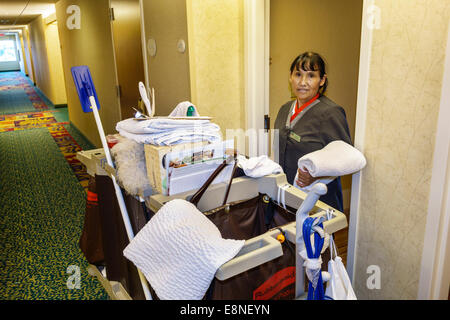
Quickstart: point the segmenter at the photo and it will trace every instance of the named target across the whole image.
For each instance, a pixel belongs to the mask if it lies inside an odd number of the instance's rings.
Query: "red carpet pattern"
[[[89,178],[85,166],[80,161],[76,159],[76,153],[82,150],[82,149],[73,137],[69,133],[64,126],[70,122],[57,122],[52,111],[47,111],[43,112],[31,112],[7,115],[0,115],[0,133],[4,132],[31,129],[47,127],[51,135],[61,151],[65,158],[78,180],[85,190],[87,190]]]
[[[87,191],[89,180],[89,175],[87,172],[86,168],[76,157],[77,152],[82,151],[82,149],[74,139],[68,132],[62,123],[59,123],[56,125],[48,127],[49,131],[65,158],[78,180],[85,190]]]
[[[0,132],[21,130],[34,128],[49,127],[57,124],[57,120],[54,118],[54,114],[49,111],[44,112],[29,112],[17,114],[4,115],[0,115]],[[63,124],[67,124],[69,122],[62,122]]]

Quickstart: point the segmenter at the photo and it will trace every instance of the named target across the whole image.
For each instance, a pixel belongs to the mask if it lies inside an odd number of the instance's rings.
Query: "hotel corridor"
[[[89,178],[83,165],[75,157],[77,151],[95,148],[68,122],[67,108],[55,108],[22,72],[0,72],[0,224],[0,299],[14,300],[93,299],[108,299],[107,294],[96,278],[89,276],[86,270],[88,264],[79,248],[78,243],[83,225],[86,200],[86,189]],[[77,283],[78,270],[80,275],[79,288]]]

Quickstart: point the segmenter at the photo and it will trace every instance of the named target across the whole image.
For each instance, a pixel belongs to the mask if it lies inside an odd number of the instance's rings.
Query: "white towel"
[[[191,115],[196,117],[200,116],[194,104],[189,101],[186,101],[179,103],[169,115],[169,117],[186,117],[187,115],[188,108],[193,105],[194,111],[195,112]]]
[[[159,145],[172,145],[182,143],[205,141],[212,143],[222,140],[222,136],[218,125],[210,122],[210,120],[179,120],[163,118],[158,118],[141,121],[137,121],[131,118],[117,123],[116,128],[120,135],[139,143]]]
[[[302,190],[307,191],[316,183],[322,182],[327,184],[337,177],[354,173],[363,169],[366,164],[366,160],[363,154],[358,150],[346,142],[339,140],[331,142],[322,149],[306,154],[298,160],[298,167],[304,170],[307,169],[312,177],[324,177],[321,179],[317,180],[309,186],[302,188],[297,185],[296,182],[298,176],[298,172],[294,179],[293,185]]]
[[[169,300],[195,300],[202,299],[211,283],[217,270],[221,265],[230,260],[238,253],[244,244],[244,240],[223,239],[217,227],[202,213],[192,204],[185,200],[177,199],[165,204],[141,230],[124,250],[123,254],[141,270],[160,299]]]
[[[116,129],[118,132],[122,131],[126,131],[130,133],[139,134],[149,134],[165,132],[165,131],[179,129],[204,130],[210,130],[217,131],[221,128],[216,124],[209,122],[211,121],[206,119],[186,120],[180,120],[164,118],[155,118],[147,120],[135,120],[134,118],[130,118],[121,121],[116,124]]]
[[[138,143],[146,144],[159,145],[173,145],[181,143],[192,143],[202,141],[208,141],[211,143],[217,142],[222,140],[220,132],[209,132],[187,131],[167,132],[163,135],[141,134],[134,134],[123,130],[119,130],[119,134]]]
[[[241,155],[238,155],[237,158],[238,162],[238,166],[243,169],[244,173],[248,176],[255,178],[257,178],[268,175],[281,173],[284,171],[279,164],[270,159],[265,155],[257,157],[253,157],[248,159]]]

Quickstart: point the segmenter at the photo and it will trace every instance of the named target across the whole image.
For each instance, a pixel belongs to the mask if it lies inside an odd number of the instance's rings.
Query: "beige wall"
[[[156,41],[156,56],[150,56],[147,49],[147,55],[149,78],[149,86],[155,88],[155,103],[156,107],[155,112],[155,116],[167,116],[176,106],[179,102],[191,100],[189,76],[189,41],[187,31],[186,0],[148,0],[143,2],[143,11],[145,23],[146,47],[150,37]],[[183,54],[177,51],[177,41],[182,38],[186,44],[186,50]]]
[[[243,29],[243,0],[223,0],[217,1],[183,0],[171,1],[153,0],[144,2],[144,13],[146,41],[151,38],[155,39],[157,47],[156,56],[152,57],[147,53],[150,86],[155,88],[156,104],[156,115],[168,115],[179,102],[188,100],[196,105],[200,115],[213,117],[213,121],[221,126],[224,136],[227,129],[245,128],[244,84]],[[176,46],[178,39],[184,39],[186,43],[186,53],[179,53]]]
[[[50,61],[49,66],[49,76],[51,85],[50,87],[51,91],[48,96],[55,105],[60,104],[66,104],[67,102],[66,92],[64,82],[64,77],[62,65],[62,61],[59,37],[58,32],[58,25],[56,21],[56,16],[52,19],[45,19],[44,22],[45,40],[47,51],[48,60]]]
[[[245,128],[244,77],[244,45],[243,22],[243,0],[225,0],[215,1],[187,0],[190,62],[190,78],[192,102],[196,105],[201,115],[212,116],[214,122],[220,125],[224,134],[229,129]]]
[[[53,104],[65,104],[67,100],[64,85],[64,79],[62,71],[61,58],[57,28],[56,24],[46,24],[41,15],[29,24],[29,37],[31,50],[33,58],[34,81],[36,85]]]
[[[31,81],[35,82],[34,72],[34,68],[33,63],[32,54],[30,46],[29,32],[28,27],[24,28],[23,29],[22,36],[23,40],[24,50],[24,58],[26,61],[26,63],[28,75]]]
[[[326,95],[345,109],[352,139],[354,139],[357,94],[362,13],[362,0],[323,0],[319,1],[301,0],[287,0],[281,1],[275,0],[270,2],[270,56],[271,60],[270,71],[270,116],[272,129],[279,109],[282,105],[291,99],[291,93],[289,87],[289,67],[296,56],[305,51],[315,51],[323,56],[327,64],[329,82]],[[351,186],[351,176],[344,176],[342,181],[344,196],[344,211],[348,210],[350,206],[349,194]]]
[[[28,69],[27,60],[25,54],[25,50],[23,38],[23,29],[20,29],[18,33],[20,46],[21,53],[21,57],[23,68],[22,72],[23,71],[26,75],[27,74],[29,73]]]
[[[92,113],[83,113],[70,70],[72,66],[86,65],[90,68],[100,105],[99,111],[105,134],[115,133],[115,125],[120,119],[120,111],[116,88],[116,76],[109,16],[109,0],[98,0],[94,1],[86,0],[61,0],[56,3],[56,14],[59,25],[59,33],[61,48],[69,114],[70,121],[93,143],[100,148],[101,143]],[[80,6],[81,12],[81,29],[69,30],[66,25],[66,21],[69,16],[66,12],[67,7],[72,4]]]
[[[46,48],[46,44],[44,23],[41,15],[28,25],[29,31],[30,46],[33,58],[34,72],[35,82],[37,87],[53,102],[50,97],[52,91],[51,84],[49,76],[49,61]]]
[[[33,58],[34,81],[36,85],[53,104],[65,104],[67,101],[64,83],[64,78],[62,69],[61,56],[58,33],[56,24],[46,24],[41,15],[29,24],[29,37],[31,50]],[[27,55],[27,60],[30,58]]]
[[[413,299],[417,297],[422,254],[423,250],[436,250],[423,247],[437,124],[441,93],[447,33],[450,14],[450,5],[448,1],[379,0],[374,2],[381,12],[380,28],[373,30],[366,121],[365,125],[364,152],[368,163],[361,175],[361,194],[355,268],[355,288],[359,299]],[[369,290],[366,285],[368,276],[367,269],[370,265],[379,266],[381,271],[381,289]]]

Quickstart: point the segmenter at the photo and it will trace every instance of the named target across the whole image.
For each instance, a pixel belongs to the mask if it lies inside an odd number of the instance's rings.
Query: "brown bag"
[[[88,187],[86,206],[84,225],[79,242],[79,246],[84,255],[89,263],[98,266],[104,264],[104,255],[102,243],[102,230],[100,227],[101,221],[98,204],[97,190],[94,176],[90,176]]]
[[[294,299],[295,295],[295,246],[286,240],[282,245],[283,253],[280,257],[223,281],[214,278],[204,299],[225,300],[235,299],[244,300]],[[273,228],[295,221],[295,214],[278,206],[267,195],[261,194],[251,199],[227,203],[227,199],[236,168],[235,162],[231,180],[228,185],[222,206],[204,213],[219,229],[223,238],[246,240],[260,235]],[[196,206],[209,185],[226,165],[225,160],[211,176],[208,180],[190,200]]]

